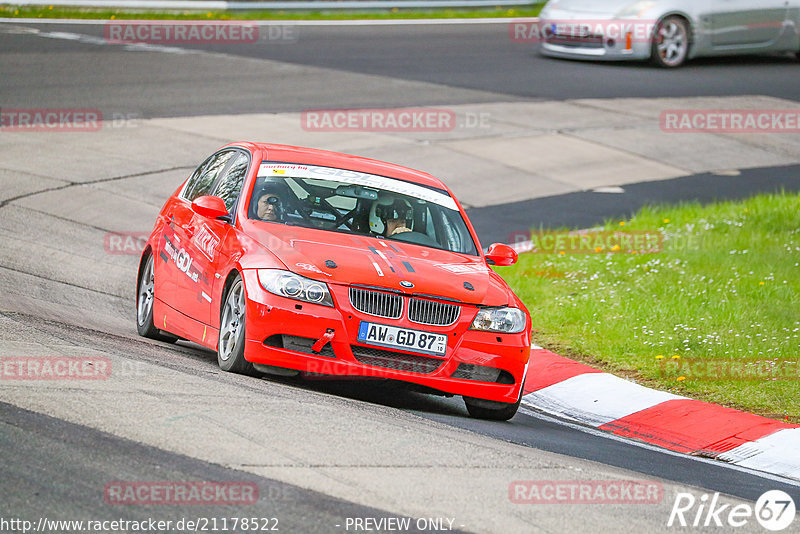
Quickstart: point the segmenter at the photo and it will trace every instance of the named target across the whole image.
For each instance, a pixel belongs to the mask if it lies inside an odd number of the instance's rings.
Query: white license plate
[[[590,27],[576,24],[551,24],[551,31],[555,37],[561,37],[584,38],[589,36],[590,32]]]
[[[359,328],[358,341],[367,344],[402,349],[413,352],[445,356],[447,344],[447,335],[434,333],[362,321]]]

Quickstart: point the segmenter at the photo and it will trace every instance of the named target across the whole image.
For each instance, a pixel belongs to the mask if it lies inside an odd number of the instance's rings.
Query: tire
[[[217,352],[219,367],[224,371],[254,376],[258,374],[251,363],[244,359],[245,333],[245,311],[246,301],[243,281],[238,275],[231,284],[226,293],[220,317],[220,325]]]
[[[523,393],[521,387],[519,399],[514,403],[506,403],[486,400],[463,396],[465,405],[471,417],[481,419],[499,421],[506,421],[511,419],[516,413],[519,407]]]
[[[690,44],[688,23],[685,19],[675,16],[670,16],[659,22],[654,32],[651,54],[651,59],[654,64],[663,68],[676,68],[682,66],[688,58]]]
[[[173,343],[179,339],[177,337],[160,330],[154,326],[153,315],[153,302],[155,297],[154,290],[154,260],[152,255],[148,254],[140,271],[137,282],[136,303],[137,331],[140,336],[146,337],[151,339]]]

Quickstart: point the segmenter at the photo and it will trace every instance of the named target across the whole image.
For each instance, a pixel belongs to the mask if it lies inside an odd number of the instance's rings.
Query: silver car
[[[689,59],[697,57],[787,51],[800,55],[800,0],[549,0],[540,15],[541,54],[554,57],[603,60],[650,59],[661,67],[678,67]]]

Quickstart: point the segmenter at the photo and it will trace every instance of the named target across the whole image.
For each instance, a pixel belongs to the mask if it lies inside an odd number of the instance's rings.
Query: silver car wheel
[[[221,322],[220,330],[219,349],[219,356],[221,360],[228,361],[237,349],[237,344],[239,341],[240,331],[243,327],[245,309],[244,292],[242,280],[237,280],[231,288],[229,292],[226,300]]]
[[[689,45],[688,32],[686,24],[683,20],[673,17],[664,20],[658,27],[656,39],[656,51],[659,63],[668,67],[675,67],[681,65],[687,57]]]
[[[152,254],[148,259],[143,272],[139,288],[137,303],[137,319],[139,325],[144,325],[152,310],[153,305],[154,285],[154,262]]]

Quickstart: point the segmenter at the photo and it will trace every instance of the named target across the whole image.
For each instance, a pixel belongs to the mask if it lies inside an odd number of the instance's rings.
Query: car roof
[[[265,159],[269,161],[305,164],[339,168],[394,178],[450,192],[442,181],[427,173],[399,165],[363,157],[319,149],[267,143],[238,142],[227,145],[240,147],[253,151],[260,150],[266,152]]]

